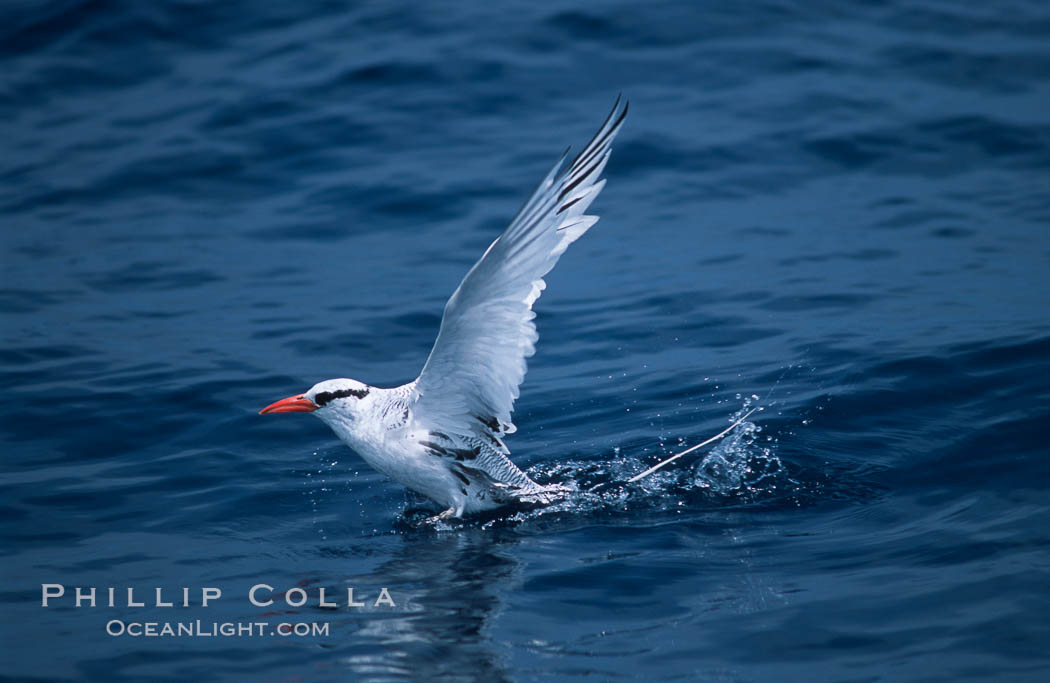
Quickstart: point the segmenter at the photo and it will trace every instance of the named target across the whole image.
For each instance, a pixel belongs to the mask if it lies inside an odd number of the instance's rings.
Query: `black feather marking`
[[[589,164],[594,157],[609,149],[608,140],[618,129],[627,113],[628,102],[622,98],[622,92],[604,121],[590,141],[573,160],[567,170],[560,170],[569,150],[564,152],[555,167],[555,177],[551,179],[554,184],[566,183],[570,178],[576,178],[579,169]],[[505,236],[511,241],[528,230],[551,210],[553,204],[564,199],[566,192],[571,190],[582,178],[586,178],[595,168],[592,167],[557,197],[548,196],[544,199],[540,192],[547,180],[542,181],[536,191],[522,207],[512,223],[513,231],[509,230],[496,241],[502,240]],[[622,100],[623,107],[618,116],[616,113],[620,106]],[[610,126],[613,116],[617,117]]]
[[[604,156],[592,163],[590,167],[589,167],[563,189],[558,197],[558,201],[562,200],[596,169],[604,157]]]
[[[602,149],[611,134],[618,129],[626,115],[630,103],[625,101],[623,110],[615,122],[607,128],[603,125],[588,144],[574,160],[570,166],[570,173],[574,171],[577,167],[582,166],[589,162],[598,151]],[[616,104],[607,118],[606,124],[616,110]],[[617,106],[620,100],[618,96]],[[597,140],[600,135],[601,139]]]
[[[560,232],[579,225],[585,221],[581,220],[578,220],[571,223],[566,224],[556,229]]]
[[[488,417],[476,416],[476,419],[495,433],[499,433],[501,430],[501,426],[499,420],[493,416]]]
[[[453,467],[450,471],[465,484],[469,486],[471,482],[464,474]],[[466,493],[465,489],[462,493]]]
[[[440,457],[450,457],[450,454],[448,450],[442,446],[430,441],[420,441],[419,443],[432,455]]]
[[[419,441],[429,454],[434,456],[453,459],[459,462],[476,459],[481,454],[481,447],[477,446],[470,448],[453,448],[442,446],[432,441]]]
[[[319,407],[323,407],[328,403],[333,400],[342,398],[353,397],[361,399],[368,395],[369,389],[363,389],[359,390],[353,389],[345,389],[332,392],[320,392],[315,396],[314,401]]]
[[[490,487],[500,490],[517,491],[523,488],[519,485],[498,481],[494,479],[487,473],[482,470],[463,465],[457,465],[459,469],[478,481],[486,484]]]
[[[383,412],[383,419],[387,421],[386,428],[390,430],[398,429],[406,425],[410,417],[410,412],[407,406],[402,403],[392,403],[385,408]]]
[[[559,208],[558,213],[564,212],[572,206],[577,203],[583,199],[585,195],[583,196],[577,197],[564,204]]]
[[[477,458],[480,453],[481,447],[477,446],[471,449],[445,449],[449,456],[453,457],[456,461],[471,460]]]
[[[442,432],[436,431],[429,431],[430,435],[447,441],[451,441],[451,438],[446,434]]]
[[[595,143],[603,132],[616,111],[622,98],[622,93],[619,93],[613,107],[610,111],[606,118],[587,144],[582,148],[580,152],[573,160],[570,164],[570,170],[574,168],[581,163],[581,157],[590,150],[592,146],[596,147],[601,145]]]

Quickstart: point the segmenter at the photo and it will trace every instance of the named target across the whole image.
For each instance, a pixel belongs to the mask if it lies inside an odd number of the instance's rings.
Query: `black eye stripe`
[[[321,408],[334,399],[350,397],[352,396],[359,399],[363,398],[368,395],[369,389],[354,390],[356,389],[345,389],[332,392],[321,392],[315,396],[314,401]]]

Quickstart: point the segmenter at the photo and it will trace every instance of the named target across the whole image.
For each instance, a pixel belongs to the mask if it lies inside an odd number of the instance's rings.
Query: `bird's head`
[[[329,423],[351,421],[358,415],[372,387],[355,380],[342,378],[323,381],[313,386],[306,392],[277,401],[261,410],[260,414],[299,412],[313,412],[324,421]]]

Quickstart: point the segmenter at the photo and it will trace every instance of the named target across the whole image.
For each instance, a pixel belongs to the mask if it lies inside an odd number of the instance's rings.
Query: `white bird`
[[[438,518],[457,517],[515,502],[549,503],[565,491],[563,486],[537,484],[511,461],[503,438],[517,430],[510,416],[538,337],[531,308],[545,287],[544,278],[567,248],[597,222],[598,217],[583,214],[606,184],[599,178],[609,158],[612,143],[627,113],[627,102],[619,99],[594,137],[563,171],[565,152],[507,228],[487,249],[447,302],[435,344],[418,379],[396,388],[376,388],[351,379],[333,379],[320,382],[304,393],[268,405],[260,413],[311,412],[328,424],[339,438],[376,470],[448,508]]]

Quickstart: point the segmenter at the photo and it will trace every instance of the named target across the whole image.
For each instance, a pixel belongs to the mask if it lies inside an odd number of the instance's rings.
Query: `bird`
[[[446,303],[435,343],[417,379],[394,388],[379,388],[348,378],[324,380],[304,392],[275,402],[260,410],[260,414],[309,412],[318,417],[372,468],[446,508],[434,520],[462,517],[515,504],[546,505],[563,497],[570,490],[565,485],[537,483],[513,463],[504,439],[516,431],[511,414],[538,338],[532,307],[546,287],[544,279],[564,252],[599,220],[597,216],[584,214],[606,184],[601,177],[628,110],[628,102],[621,95],[589,143],[567,164],[568,148],[508,225],[472,267]]]

